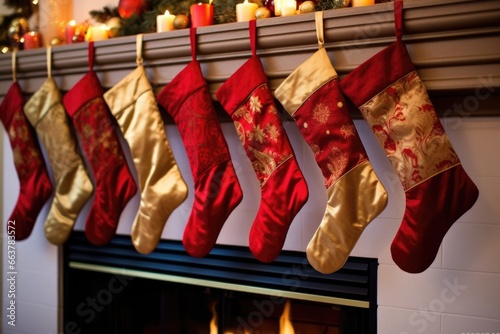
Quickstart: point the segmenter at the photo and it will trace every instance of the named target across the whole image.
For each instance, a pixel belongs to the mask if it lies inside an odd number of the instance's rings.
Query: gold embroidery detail
[[[331,112],[327,105],[320,103],[313,110],[313,119],[314,119],[321,124],[326,124],[331,114]]]
[[[277,142],[278,139],[280,135],[279,131],[276,127],[276,126],[271,124],[267,124],[266,126],[266,130],[271,141]]]
[[[252,141],[254,140],[262,144],[265,140],[266,139],[266,135],[263,129],[260,128],[260,125],[255,125],[251,130],[247,131],[247,136],[250,141]]]
[[[348,125],[343,125],[340,130],[341,134],[345,137],[343,138],[347,138],[351,136],[354,136],[356,132],[354,125],[350,124]]]
[[[251,96],[249,101],[250,103],[250,110],[253,112],[261,112],[262,105],[260,101],[258,96]]]
[[[385,150],[388,157],[396,170],[405,190],[414,186],[440,172],[458,163],[459,159],[450,142],[436,114],[425,87],[415,71],[405,76],[361,106],[360,110],[371,127],[378,141]]]
[[[343,174],[348,164],[349,160],[348,155],[337,147],[333,147],[330,154],[329,153],[327,167],[331,174],[329,178],[325,181],[325,185],[329,188],[331,184],[340,178]]]

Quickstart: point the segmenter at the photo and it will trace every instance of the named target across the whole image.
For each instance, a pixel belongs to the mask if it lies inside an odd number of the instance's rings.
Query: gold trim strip
[[[176,283],[180,283],[207,287],[214,288],[226,289],[235,291],[252,293],[279,297],[295,299],[339,305],[363,308],[369,308],[369,302],[365,301],[360,301],[334,297],[308,294],[281,290],[249,286],[238,284],[220,282],[208,280],[171,275],[113,267],[96,265],[78,262],[70,261],[68,266],[71,268],[92,271],[151,279]]]

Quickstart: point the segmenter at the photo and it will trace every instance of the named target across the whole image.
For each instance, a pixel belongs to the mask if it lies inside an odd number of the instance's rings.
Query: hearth
[[[153,254],[143,255],[135,252],[128,236],[117,236],[109,246],[96,247],[89,244],[82,232],[75,232],[64,251],[64,333],[111,333],[236,334],[369,334],[376,333],[376,279],[377,259],[351,257],[341,270],[331,275],[320,274],[309,266],[302,252],[283,251],[275,262],[267,264],[257,262],[245,247],[223,246],[217,245],[207,257],[200,259],[190,257],[184,250],[180,242],[163,240]]]

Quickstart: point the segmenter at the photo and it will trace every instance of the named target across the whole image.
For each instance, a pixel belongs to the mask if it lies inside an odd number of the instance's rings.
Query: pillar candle
[[[104,25],[100,26],[93,26],[89,27],[87,32],[86,39],[86,40],[90,42],[93,41],[105,40],[109,38],[108,37],[107,27]]]
[[[191,5],[190,9],[191,17],[191,26],[196,27],[212,25],[213,21],[213,6],[210,4],[199,3]]]
[[[275,16],[281,16],[281,0],[274,0],[274,12]]]
[[[281,0],[281,15],[284,16],[289,16],[296,15],[296,1],[294,0]]]
[[[42,46],[42,42],[41,37],[39,33],[34,31],[29,31],[31,32],[28,32],[23,35],[24,43],[23,45],[25,50],[30,49],[40,48]]]
[[[174,23],[175,15],[171,15],[168,10],[166,10],[164,15],[158,15],[157,18],[157,32],[161,32],[174,30]]]
[[[249,3],[248,0],[245,0],[244,3],[237,4],[236,7],[236,12],[237,22],[242,22],[246,21],[255,20],[256,18],[255,14],[259,6],[255,3]]]
[[[73,36],[75,35],[76,27],[76,21],[74,20],[72,20],[68,22],[65,29],[65,34],[66,44],[71,44],[73,41]]]
[[[356,7],[372,5],[375,3],[375,0],[352,0],[352,7]]]

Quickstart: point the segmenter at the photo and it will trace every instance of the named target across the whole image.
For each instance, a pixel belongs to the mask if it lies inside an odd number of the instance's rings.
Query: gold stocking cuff
[[[307,99],[311,95],[319,88],[331,80],[337,77],[337,73],[333,67],[324,48],[321,48],[316,52],[289,75],[275,91],[275,96],[280,102],[288,113],[292,116],[295,112]]]

